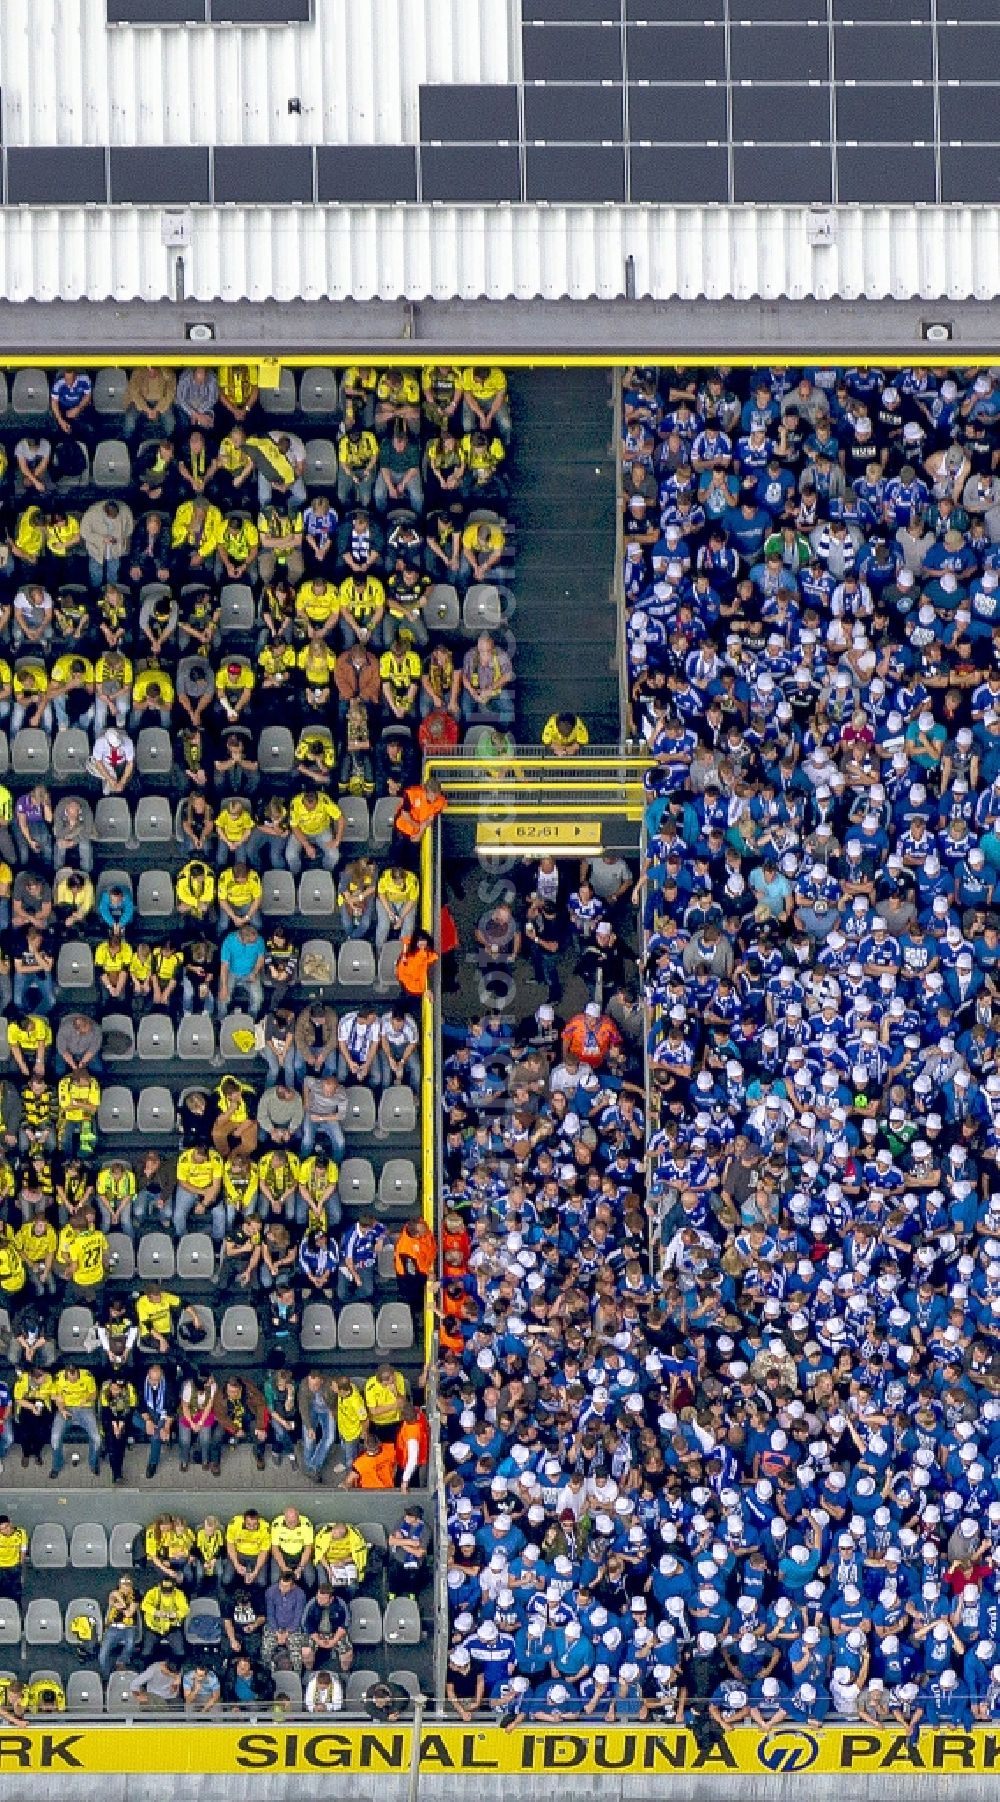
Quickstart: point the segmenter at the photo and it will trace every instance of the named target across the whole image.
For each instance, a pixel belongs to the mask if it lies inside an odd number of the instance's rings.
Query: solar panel
[[[942,202],[959,201],[966,203],[1000,204],[1000,156],[996,147],[989,150],[965,147],[948,146],[941,149]]]
[[[206,22],[207,14],[206,0],[107,0],[107,19],[109,24],[129,24],[143,26],[154,26]]]
[[[626,34],[629,78],[633,80],[693,81],[726,80],[725,31],[719,26],[678,25],[674,27],[636,26],[628,26]]]
[[[754,81],[781,80],[827,80],[829,75],[829,40],[827,27],[773,25],[743,25],[732,30],[730,37],[730,74],[734,83],[746,78]]]
[[[802,204],[832,199],[832,164],[829,148],[799,147],[792,156],[780,147],[748,147],[736,146],[733,153],[734,197],[736,201],[779,204]]]
[[[526,26],[522,32],[524,80],[594,81],[622,79],[621,27],[596,25]]]
[[[99,147],[11,148],[6,151],[6,197],[8,203],[53,206],[105,204],[107,197],[106,159],[104,149]]]
[[[830,102],[828,86],[818,87],[775,85],[734,88],[732,99],[733,139],[737,142],[743,140],[770,142],[805,142],[829,139],[830,121]]]
[[[319,202],[351,202],[362,204],[416,201],[417,195],[416,152],[412,146],[319,146],[316,153],[317,169],[317,198]]]
[[[836,101],[836,127],[839,141],[868,141],[905,143],[932,142],[934,137],[934,95],[932,87],[897,87],[886,84],[878,87],[838,87]]]
[[[519,131],[517,89],[512,85],[484,85],[440,84],[421,86],[419,92],[420,136],[423,142],[494,142],[517,139]]]
[[[452,203],[518,201],[520,197],[520,171],[519,152],[516,146],[477,147],[472,155],[467,148],[435,146],[424,148],[421,154],[422,200]]]
[[[628,89],[629,134],[632,141],[706,143],[727,138],[727,97],[725,87],[705,85],[667,85],[633,86]]]
[[[933,76],[933,53],[930,33],[913,31],[904,26],[863,26],[843,24],[834,27],[834,51],[837,80],[879,81],[884,79],[901,80],[928,80]]]
[[[110,153],[110,196],[113,203],[184,205],[206,203],[210,200],[209,163],[210,152],[206,147],[112,147]]]
[[[725,148],[706,147],[675,149],[633,147],[630,155],[632,202],[656,202],[674,204],[725,202],[728,197],[728,156]]]
[[[313,152],[308,146],[219,147],[214,154],[214,187],[216,202],[277,205],[311,201],[313,189]]]
[[[864,201],[886,204],[902,204],[933,201],[935,197],[935,171],[933,149],[843,147],[838,150],[838,198],[841,202]]]
[[[563,203],[579,203],[622,202],[625,197],[625,161],[623,148],[589,146],[571,149],[554,146],[537,147],[529,145],[526,150],[526,198],[530,201],[549,201]]]
[[[210,22],[214,24],[253,25],[261,24],[276,25],[308,22],[311,15],[311,0],[210,0]]]
[[[526,141],[545,140],[559,142],[588,142],[621,141],[623,134],[623,89],[619,85],[604,87],[554,84],[547,86],[526,88],[524,104]]]

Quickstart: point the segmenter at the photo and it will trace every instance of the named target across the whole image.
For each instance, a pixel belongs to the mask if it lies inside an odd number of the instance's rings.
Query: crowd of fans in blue
[[[473,1194],[471,1268],[479,1278],[455,1364],[449,1483],[453,1617],[449,1694],[461,1710],[485,1703],[511,1719],[685,1721],[702,1737],[745,1723],[971,1724],[995,1719],[1000,1702],[1000,1239],[998,1007],[1000,836],[1000,386],[987,369],[631,369],[624,380],[624,581],[634,729],[650,756],[646,862],[641,881],[651,1098],[644,1190],[654,1246],[651,1278],[641,1259],[641,1111],[604,1065],[584,1096],[547,1077],[557,1140],[469,1132],[455,1206]],[[531,1115],[514,1066],[507,1122]]]

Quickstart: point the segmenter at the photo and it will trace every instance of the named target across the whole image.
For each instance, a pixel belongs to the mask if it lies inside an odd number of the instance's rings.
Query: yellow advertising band
[[[1000,1731],[924,1729],[915,1734],[857,1726],[814,1729],[787,1725],[768,1730],[737,1728],[717,1744],[700,1749],[691,1730],[675,1727],[539,1728],[511,1731],[450,1724],[421,1733],[420,1770],[422,1774],[578,1775],[621,1774],[762,1775],[861,1773],[992,1773],[1000,1771]],[[411,1728],[232,1727],[149,1722],[124,1728],[88,1727],[44,1730],[5,1727],[0,1733],[0,1773],[106,1774],[116,1772],[174,1775],[300,1772],[405,1772],[411,1767]]]

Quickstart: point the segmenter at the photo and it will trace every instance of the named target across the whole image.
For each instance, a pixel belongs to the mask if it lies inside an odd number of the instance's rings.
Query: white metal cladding
[[[395,207],[197,208],[191,215],[191,247],[184,253],[186,296],[199,300],[541,299],[613,299],[624,293],[626,257],[634,260],[636,296],[657,299],[993,299],[1000,296],[1000,208],[846,209],[836,215],[832,243],[818,248],[810,244],[809,208]],[[7,208],[0,212],[0,295],[9,300],[161,300],[174,295],[175,254],[163,248],[160,210]],[[0,10],[20,2],[0,0]]]
[[[4,140],[9,146],[411,143],[418,138],[418,87],[425,82],[504,83],[514,78],[515,0],[315,0],[312,24],[269,28],[107,27],[106,0],[0,0],[0,70]],[[301,112],[288,113],[291,98],[300,100]]]

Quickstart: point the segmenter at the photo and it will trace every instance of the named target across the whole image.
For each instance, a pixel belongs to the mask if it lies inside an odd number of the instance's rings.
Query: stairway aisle
[[[537,742],[546,719],[556,710],[582,714],[594,745],[619,743],[618,675],[615,666],[615,615],[610,599],[615,550],[615,480],[611,375],[602,369],[520,370],[510,376],[514,437],[511,453],[513,516],[517,529],[517,610],[513,621],[518,697],[518,739],[525,743]]]

